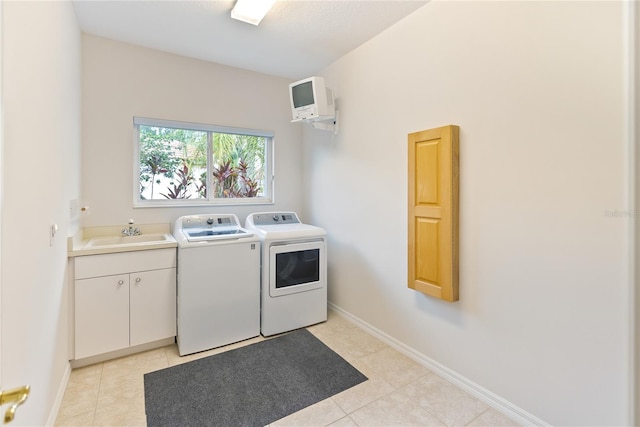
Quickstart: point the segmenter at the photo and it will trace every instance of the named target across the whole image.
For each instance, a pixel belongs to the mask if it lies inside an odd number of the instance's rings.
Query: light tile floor
[[[515,422],[438,376],[359,328],[336,313],[329,311],[329,321],[308,328],[312,333],[368,377],[369,380],[273,423],[268,427],[287,426],[487,426],[517,426]],[[260,341],[264,339],[259,337],[191,356],[179,357],[176,344],[169,346],[73,370],[63,400],[55,426],[146,426],[143,374]]]

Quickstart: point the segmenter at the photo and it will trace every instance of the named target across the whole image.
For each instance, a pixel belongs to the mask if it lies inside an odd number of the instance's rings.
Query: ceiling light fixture
[[[231,18],[252,24],[257,26],[268,12],[275,2],[275,0],[237,0],[235,5],[231,12]]]

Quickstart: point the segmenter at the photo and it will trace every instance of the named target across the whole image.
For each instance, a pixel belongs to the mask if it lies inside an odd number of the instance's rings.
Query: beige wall
[[[337,92],[341,131],[337,138],[320,131],[304,129],[305,210],[312,222],[327,229],[329,237],[329,301],[429,361],[440,364],[478,392],[507,399],[502,408],[510,408],[532,422],[544,421],[556,425],[627,425],[631,374],[630,343],[629,215],[619,214],[629,208],[629,144],[625,109],[627,29],[624,2],[431,2],[404,20],[336,62],[321,73]],[[460,125],[460,302],[444,303],[406,288],[407,133],[449,124]]]
[[[31,2],[3,1],[2,60],[3,161],[2,166],[2,325],[2,388],[10,388],[29,383],[33,391],[26,404],[20,408],[13,425],[42,425],[53,422],[52,411],[68,370],[68,343],[66,267],[67,246],[66,237],[77,230],[77,223],[71,221],[69,212],[70,200],[79,198],[80,114],[80,34],[71,2]],[[58,233],[50,246],[49,227],[54,223],[59,225]]]
[[[83,113],[82,150],[82,203],[90,206],[90,213],[81,219],[83,226],[114,225],[125,224],[130,217],[138,223],[172,222],[181,215],[209,212],[234,213],[243,221],[249,212],[272,210],[301,210],[301,157],[302,133],[300,125],[290,123],[291,115],[288,97],[288,80],[126,44],[90,35],[82,35]],[[133,208],[133,135],[132,118],[135,116],[273,131],[275,135],[275,205],[175,208]]]

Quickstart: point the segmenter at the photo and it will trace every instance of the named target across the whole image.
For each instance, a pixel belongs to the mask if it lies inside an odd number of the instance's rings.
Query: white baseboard
[[[82,359],[71,360],[70,363],[73,369],[122,357],[145,351],[162,347],[173,344],[175,341],[175,337],[171,337],[139,345],[94,356],[87,357]]]
[[[46,422],[46,426],[54,426],[59,412],[61,407],[66,388],[68,384],[70,378],[71,370],[72,370],[70,364],[67,364],[63,377],[59,385],[56,397],[50,411],[49,416]]]
[[[345,310],[334,304],[329,301],[328,306],[331,309],[364,330],[428,369],[432,372],[464,390],[477,398],[520,424],[527,426],[551,426],[549,424],[531,414],[485,388],[408,346],[376,328]]]

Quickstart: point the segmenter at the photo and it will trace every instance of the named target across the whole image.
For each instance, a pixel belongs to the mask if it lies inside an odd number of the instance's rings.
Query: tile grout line
[[[470,425],[472,423],[483,415],[491,409],[491,408],[489,405],[486,409],[468,422],[464,425],[466,426]]]
[[[95,402],[93,410],[93,415],[92,419],[91,424],[93,427],[95,425],[97,410],[97,406],[101,390],[102,390],[102,384],[104,372],[104,362],[100,362],[100,378],[98,388],[98,392],[96,396]]]

